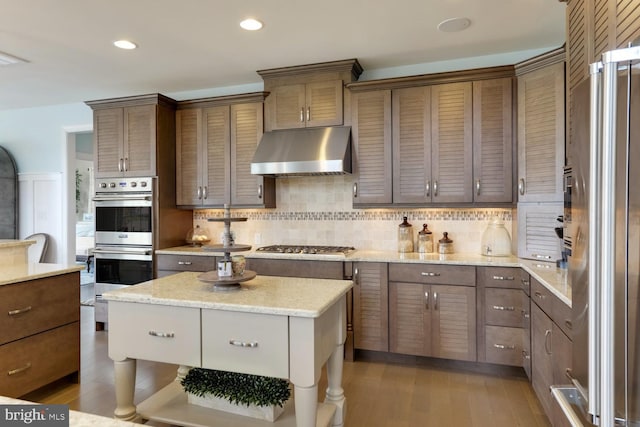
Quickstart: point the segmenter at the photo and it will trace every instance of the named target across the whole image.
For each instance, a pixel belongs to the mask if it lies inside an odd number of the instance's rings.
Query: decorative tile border
[[[487,221],[497,216],[504,221],[512,221],[512,209],[449,209],[383,210],[334,211],[320,212],[285,212],[265,210],[239,210],[231,211],[231,217],[245,217],[250,220],[271,221],[292,221],[296,220],[311,221],[369,221],[392,220],[401,221],[403,217],[407,216],[409,220],[420,221]],[[224,210],[194,210],[194,220],[205,220],[211,218],[223,218]]]

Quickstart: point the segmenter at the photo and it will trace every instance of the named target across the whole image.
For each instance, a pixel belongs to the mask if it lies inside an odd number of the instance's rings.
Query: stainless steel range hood
[[[277,176],[334,175],[351,173],[351,127],[324,127],[322,128],[311,128],[278,130],[265,133],[257,147],[251,166],[251,173],[256,175]]]

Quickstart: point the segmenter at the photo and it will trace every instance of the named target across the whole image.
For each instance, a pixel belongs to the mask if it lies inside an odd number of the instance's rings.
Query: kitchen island
[[[295,414],[290,404],[275,424],[305,426],[328,425],[343,426],[346,402],[341,384],[344,344],[346,337],[346,294],[352,286],[352,281],[259,276],[234,291],[215,291],[213,285],[199,281],[195,272],[184,272],[103,294],[109,302],[109,357],[114,361],[117,406],[114,412],[116,418],[126,420],[141,418],[179,425],[262,425],[266,422],[232,415],[188,404],[179,381],[187,373],[185,367],[199,367],[289,379],[293,385]],[[136,407],[134,401],[136,359],[179,364],[181,368],[175,381]],[[324,403],[317,403],[317,389],[322,367],[327,364],[328,386]]]

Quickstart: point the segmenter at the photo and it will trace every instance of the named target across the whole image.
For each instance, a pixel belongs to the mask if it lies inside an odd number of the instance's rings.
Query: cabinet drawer
[[[476,281],[475,272],[475,267],[471,266],[431,264],[417,264],[391,263],[389,266],[389,281],[400,282],[419,283],[475,286]]]
[[[245,373],[283,378],[289,378],[289,338],[288,317],[268,314],[236,312],[217,310],[206,310],[202,309],[202,364],[203,368]]]
[[[479,267],[477,270],[478,277],[477,278],[479,285],[483,285],[484,287],[499,288],[503,288],[522,289],[523,285],[522,279],[523,273],[520,268],[506,267]]]
[[[534,278],[531,276],[531,298],[532,302],[535,302],[550,318],[552,315],[552,307],[556,298],[551,291]]]
[[[61,327],[0,346],[0,395],[11,397],[18,397],[72,373],[79,371],[80,365],[80,327],[78,321]]]
[[[568,338],[572,340],[573,337],[572,334],[573,321],[572,316],[572,308],[567,305],[554,295],[552,303],[552,319],[560,328],[564,332]]]
[[[120,360],[125,357],[185,365],[196,367],[201,365],[200,352],[200,309],[195,308],[131,303],[115,301],[108,301],[109,334],[109,356],[115,360]]]
[[[161,254],[156,254],[157,269],[158,271],[162,270],[185,271],[209,271],[217,269],[216,268],[215,256],[183,255]]]
[[[6,343],[69,323],[79,321],[80,316],[79,301],[80,297],[79,274],[77,272],[8,285],[0,286],[0,344]]]
[[[523,297],[523,291],[516,289],[485,288],[485,322],[487,325],[504,326],[522,328],[524,316]]]
[[[523,366],[523,350],[524,330],[520,328],[516,328],[495,326],[485,326],[486,362],[512,366]]]

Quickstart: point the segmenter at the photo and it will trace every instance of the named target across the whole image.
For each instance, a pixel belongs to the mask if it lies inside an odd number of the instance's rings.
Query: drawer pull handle
[[[246,347],[253,348],[258,347],[258,342],[253,341],[251,342],[246,342],[238,340],[230,340],[229,343],[230,344],[234,346],[242,347]]]
[[[524,287],[528,287],[530,284],[528,280],[526,279],[521,279],[522,286]]]
[[[523,359],[527,360],[531,358],[530,357],[528,353],[524,350],[523,349],[522,354]]]
[[[495,344],[494,343],[493,347],[502,350],[513,350],[515,349],[515,345],[514,345]]]
[[[515,311],[515,307],[511,306],[501,306],[493,305],[493,307],[491,307],[495,310],[504,311]]]
[[[31,368],[32,365],[29,361],[25,366],[11,370],[8,371],[7,374],[9,376],[15,375],[25,371]]]
[[[552,352],[549,338],[550,339],[552,331],[550,330],[546,330],[545,332],[544,345],[544,349],[547,355],[552,355]]]
[[[509,281],[513,281],[514,279],[514,277],[512,276],[498,276],[494,275],[493,278],[493,280],[500,280],[505,281],[505,280]]]
[[[176,335],[172,332],[162,332],[150,331],[147,333],[151,336],[163,338],[174,338],[175,336]]]
[[[178,261],[178,265],[192,265],[192,262],[188,261]]]
[[[536,297],[540,299],[544,299],[545,297],[546,296],[540,293],[541,292],[536,291],[535,294]]]
[[[549,255],[539,254],[531,254],[531,256],[537,259],[541,259],[550,260],[553,258]]]
[[[440,276],[440,273],[428,272],[421,272],[422,277],[423,276],[432,277],[436,277]]]
[[[566,327],[570,330],[572,330],[572,321],[568,320],[564,320],[566,321],[564,322]]]
[[[8,315],[11,316],[19,315],[20,314],[30,311],[32,308],[32,306],[28,306],[26,307],[21,309],[17,309],[8,311]]]
[[[522,310],[522,314],[523,318],[527,319],[531,316],[530,315],[527,310]]]

